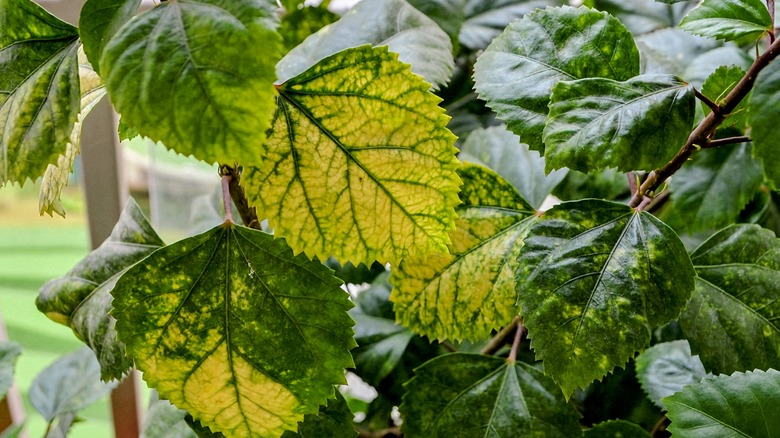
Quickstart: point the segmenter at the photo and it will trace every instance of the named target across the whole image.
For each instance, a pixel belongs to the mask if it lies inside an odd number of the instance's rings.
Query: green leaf
[[[515,133],[534,150],[543,151],[542,136],[553,86],[560,81],[593,77],[600,77],[623,81],[639,74],[639,53],[631,35],[619,21],[605,13],[585,8],[574,8],[566,6],[536,11],[509,25],[500,36],[496,38],[479,58],[474,68],[475,87],[479,94],[507,125],[510,130]]]
[[[424,77],[427,81],[435,86],[446,84],[454,68],[451,43],[449,38],[436,23],[403,0],[363,0],[347,13],[337,22],[325,28],[308,38],[302,44],[291,51],[277,64],[276,69],[279,82],[287,82],[307,71],[326,58],[348,48],[369,44],[376,46],[387,46],[389,50],[399,54],[398,60],[412,65],[412,71]]]
[[[284,47],[286,51],[290,51],[301,43],[308,37],[324,27],[337,21],[339,16],[331,12],[327,8],[321,7],[306,7],[299,9],[295,9],[291,12],[283,16],[279,30],[279,32],[284,42]]]
[[[626,174],[619,172],[614,169],[606,169],[604,170],[585,174],[578,171],[569,171],[565,179],[553,190],[553,195],[562,200],[577,200],[587,198],[592,198],[608,200],[618,200],[622,198],[627,198],[630,194]]]
[[[84,47],[84,51],[95,71],[99,73],[99,63],[102,52],[113,35],[128,21],[134,16],[141,4],[141,0],[87,0],[81,8],[79,23],[79,33]]]
[[[723,46],[720,42],[697,36],[676,28],[664,28],[636,37],[636,43],[640,52],[641,74],[670,74],[681,76],[691,66],[693,61],[698,55]],[[733,59],[726,58],[724,63],[733,63],[735,59],[743,56],[744,52],[740,49]],[[707,68],[712,72],[719,64],[708,64],[700,67]],[[683,76],[687,80],[687,76]]]
[[[37,375],[30,388],[29,395],[30,402],[46,421],[50,422],[60,416],[77,413],[108,393],[116,386],[119,382],[105,383],[99,380],[100,367],[92,351],[87,346],[60,358]]]
[[[733,43],[726,43],[728,44],[700,53],[692,54],[687,66],[681,76],[689,83],[697,88],[701,88],[706,79],[716,71],[718,66],[729,65],[737,66],[745,70],[749,68],[753,61],[747,53]]]
[[[728,41],[746,37],[751,37],[756,39],[765,33],[772,30],[773,24],[765,3],[761,0],[704,0],[699,6],[692,10],[684,17],[679,26],[682,29],[694,34]]]
[[[607,12],[619,19],[634,35],[648,34],[666,28],[676,26],[688,11],[698,4],[698,0],[692,0],[671,5],[667,5],[651,0],[633,0],[629,2],[622,0],[594,0],[594,7]]]
[[[780,282],[780,240],[770,231],[755,225],[733,225],[713,235],[690,255],[697,272],[696,289],[680,319],[683,330],[691,345],[693,352],[698,354],[707,369],[715,373],[729,373],[759,368],[780,367],[780,325],[777,318],[780,313],[780,294],[777,287]]]
[[[13,384],[14,369],[16,361],[21,354],[21,346],[13,342],[2,342],[0,345],[0,401],[4,398],[7,392]]]
[[[780,62],[772,62],[760,72],[756,80],[748,106],[748,124],[752,127],[751,136],[753,140],[755,156],[763,161],[764,169],[767,177],[773,180],[780,187],[780,156],[777,152],[777,146],[780,142],[780,132],[775,128],[777,109],[780,105]]]
[[[517,255],[523,244],[523,239],[533,221],[533,210],[511,185],[494,172],[479,165],[466,164],[458,171],[464,183],[460,195],[462,204],[457,209],[456,229],[450,233],[451,242],[450,254],[405,259],[393,273],[392,283],[396,286],[391,296],[398,322],[431,338],[458,340],[479,340],[487,338],[493,329],[498,329],[510,323],[517,314],[514,272],[518,268]]]
[[[277,234],[284,237],[296,253],[303,251],[310,257],[326,258],[332,255],[340,261],[396,263],[412,253],[446,252],[449,241],[447,232],[454,227],[459,179],[456,173],[458,162],[455,158],[454,137],[445,127],[447,118],[437,104],[439,99],[428,91],[429,86],[384,48],[362,47],[343,51],[325,59],[301,75],[279,86],[278,108],[273,123],[273,132],[258,158],[260,166],[248,168],[243,180],[259,215],[267,218]]]
[[[780,372],[771,369],[766,371],[757,370],[745,373],[735,373],[730,376],[724,375],[706,379],[696,385],[687,386],[680,392],[663,400],[669,408],[668,416],[672,421],[668,429],[675,437],[692,438],[744,436],[754,438],[764,438],[777,437],[780,430]]]
[[[111,307],[110,292],[122,271],[145,257],[164,244],[153,230],[134,200],[130,198],[110,236],[98,247],[61,278],[52,280],[43,285],[36,300],[36,307],[52,320],[71,327],[77,336],[93,349],[101,366],[102,379],[119,379],[132,367],[132,359],[125,356],[124,344],[116,339],[115,319],[107,314]]]
[[[726,97],[743,77],[746,73],[742,68],[733,65],[719,67],[707,78],[702,87],[702,93],[713,101],[719,105],[723,104]],[[747,103],[750,98],[750,93],[726,118],[724,122],[719,126],[719,129],[735,126],[739,128],[744,128],[747,109]],[[709,114],[711,110],[703,101],[701,105],[705,115]]]
[[[0,122],[5,128],[0,131],[0,187],[7,182],[23,184],[27,178],[35,179],[43,175],[48,165],[56,163],[59,156],[65,154],[68,140],[79,111],[79,84],[77,50],[79,46],[77,29],[51,15],[31,0],[0,0],[0,62]]]
[[[495,171],[513,185],[532,207],[539,208],[550,193],[564,178],[569,171],[565,169],[557,170],[546,175],[544,170],[545,160],[538,152],[530,150],[528,145],[522,143],[518,137],[500,126],[485,128],[480,128],[473,131],[462,145],[459,157],[461,160],[483,165]]]
[[[521,362],[512,363],[501,358],[468,354],[451,354],[435,358],[416,370],[416,375],[406,386],[407,391],[400,409],[404,419],[402,429],[408,438],[469,437],[481,436],[488,437],[542,436],[547,437],[575,437],[581,434],[577,412],[563,400],[556,384],[537,368]]]
[[[576,389],[604,376],[616,366],[621,366],[650,343],[652,329],[676,318],[687,301],[694,286],[694,271],[682,243],[670,228],[648,213],[636,211],[622,204],[596,200],[584,200],[564,203],[548,210],[529,232],[519,259],[518,282],[519,304],[537,358],[545,361],[545,373],[553,377],[567,397]]]
[[[592,428],[585,431],[583,435],[584,438],[651,438],[650,434],[639,426],[628,421],[622,420],[612,420],[604,422],[598,424]]]
[[[459,35],[466,17],[464,9],[467,0],[406,0],[410,4],[433,20],[449,36],[453,46],[456,50],[459,43]]]
[[[145,415],[140,438],[163,438],[167,437],[186,438],[197,438],[196,434],[185,421],[186,411],[179,409],[168,401],[160,399],[154,391],[154,395],[150,403]]]
[[[256,150],[262,147],[273,112],[275,65],[280,56],[281,38],[274,29],[276,2],[272,0],[188,0],[163,2],[133,19],[120,29],[105,46],[99,67],[113,104],[126,122],[154,141],[160,141],[177,152],[211,162],[251,164],[256,161]]]
[[[299,424],[297,432],[286,431],[281,438],[322,438],[326,437],[341,438],[354,438],[358,436],[357,432],[353,425],[353,415],[341,393],[336,392],[336,398],[333,400],[329,400],[327,406],[321,406],[318,414],[308,414],[304,417],[304,421]]]
[[[24,423],[17,423],[19,424],[14,424],[10,426],[4,430],[0,433],[0,438],[19,438],[19,437],[24,429]]]
[[[702,363],[698,356],[692,356],[689,343],[684,339],[670,342],[661,343],[647,349],[636,358],[636,370],[638,379],[651,401],[663,409],[667,409],[662,399],[679,391],[686,385],[698,383],[707,375]]]
[[[112,292],[117,332],[150,386],[208,427],[231,436],[278,436],[285,430],[294,430],[305,414],[314,413],[334,392],[333,384],[345,384],[344,369],[353,365],[348,350],[353,347],[352,321],[346,312],[351,306],[346,293],[339,288],[340,283],[327,268],[302,256],[294,257],[284,241],[264,233],[227,222],[203,234],[186,239],[158,250],[123,274]]]
[[[510,0],[465,0],[464,11],[465,20],[462,25],[459,37],[461,43],[468,48],[475,50],[485,49],[495,37],[499,35],[506,26],[513,21],[533,12],[537,9],[543,9],[548,6],[566,4],[561,0],[528,0],[524,1]]]
[[[695,99],[693,91],[689,85],[675,77],[662,75],[642,75],[623,82],[600,78],[594,78],[560,82],[553,88],[550,105],[550,111],[544,131],[546,166],[548,170],[566,167],[584,172],[614,167],[621,171],[650,170],[660,167],[670,160],[684,143],[690,133],[693,120]]]

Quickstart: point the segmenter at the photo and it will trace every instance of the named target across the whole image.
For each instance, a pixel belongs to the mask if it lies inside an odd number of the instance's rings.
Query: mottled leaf
[[[114,105],[125,121],[144,135],[185,155],[192,155],[207,162],[252,163],[257,159],[256,150],[262,147],[273,114],[274,80],[274,66],[280,57],[281,39],[274,29],[276,2],[272,0],[181,0],[163,2],[133,19],[120,29],[105,46],[100,62],[100,70]]]
[[[454,137],[445,127],[447,118],[438,106],[438,98],[428,91],[429,86],[385,49],[363,46],[341,52],[322,61],[305,73],[279,86],[278,108],[273,123],[273,132],[258,158],[260,166],[248,168],[243,180],[253,204],[278,235],[285,237],[296,253],[303,251],[310,257],[326,258],[332,255],[340,261],[395,263],[413,253],[446,252],[449,241],[447,233],[454,225],[459,179],[456,173],[458,162],[455,158]]]
[[[411,64],[412,71],[424,77],[427,81],[435,86],[444,85],[448,81],[454,67],[451,42],[448,36],[435,22],[403,0],[363,0],[354,7],[337,22],[314,34],[285,56],[276,66],[277,76],[280,83],[286,82],[310,69],[325,58],[345,49],[366,44],[377,46],[387,46],[389,50],[399,54],[398,60]]]
[[[153,399],[150,402],[144,418],[140,438],[165,438],[169,437],[182,438],[198,438],[196,434],[185,421],[186,411],[179,409],[168,401],[159,399],[155,391]]]
[[[118,278],[125,269],[144,258],[163,244],[133,199],[129,199],[111,235],[99,247],[84,258],[63,277],[49,281],[41,289],[36,301],[36,307],[54,321],[71,327],[76,335],[93,349],[101,366],[102,379],[118,379],[132,367],[132,359],[125,356],[124,344],[116,339],[115,319],[107,314],[111,307],[110,292]]]
[[[351,306],[346,293],[338,287],[340,283],[327,268],[302,256],[294,257],[284,241],[267,234],[227,222],[203,234],[188,238],[158,250],[123,274],[112,291],[117,332],[149,385],[206,426],[230,436],[278,436],[286,430],[295,430],[305,414],[313,413],[334,394],[333,384],[345,384],[344,369],[353,365],[348,350],[354,346],[351,320],[346,312]]]
[[[636,211],[622,204],[596,200],[585,200],[565,203],[548,210],[531,229],[521,250],[518,274],[518,292],[522,315],[538,359],[544,360],[545,373],[551,376],[561,387],[566,396],[622,365],[649,344],[652,329],[676,318],[687,301],[694,286],[694,271],[682,243],[670,228],[648,213]]]
[[[326,406],[321,406],[318,414],[308,414],[304,417],[304,421],[298,424],[298,432],[286,431],[281,438],[322,438],[326,437],[339,438],[354,438],[358,436],[357,432],[353,425],[353,415],[342,395],[337,392],[335,400],[329,400]]]
[[[475,87],[479,94],[507,125],[510,130],[515,133],[534,150],[543,151],[542,136],[553,86],[559,81],[593,77],[600,77],[623,81],[639,74],[639,53],[631,35],[619,21],[605,13],[582,7],[576,8],[566,6],[536,11],[509,25],[500,36],[496,38],[478,60],[475,66]]]
[[[323,7],[303,7],[305,8],[295,9],[291,12],[283,15],[279,29],[279,32],[282,37],[286,51],[290,51],[301,43],[308,37],[328,25],[333,23],[339,19],[339,16]]]
[[[700,5],[689,12],[680,23],[679,27],[694,34],[728,41],[746,37],[756,38],[773,29],[772,19],[763,0],[704,0]]]
[[[110,39],[128,21],[134,16],[141,4],[141,0],[87,0],[81,8],[79,23],[79,31],[86,55],[91,65],[99,72],[99,62],[103,51]]]
[[[533,209],[508,182],[489,169],[474,164],[466,164],[458,171],[464,183],[460,194],[461,204],[457,209],[456,229],[450,233],[451,242],[450,254],[405,259],[398,268],[392,271],[394,288],[391,296],[398,322],[430,338],[458,340],[479,340],[487,338],[493,330],[508,325],[517,314],[514,273],[517,268],[517,255],[523,244],[523,239],[533,221]]]
[[[77,51],[79,46],[77,29],[51,15],[31,0],[0,0],[0,67],[0,122],[4,127],[0,132],[0,187],[7,182],[23,184],[28,178],[35,179],[43,175],[48,165],[56,163],[59,156],[65,154],[68,140],[79,111],[79,77]]]
[[[759,370],[743,373],[737,373],[709,378],[696,385],[687,386],[680,392],[663,400],[669,408],[668,416],[672,422],[668,429],[674,437],[689,438],[734,437],[768,438],[777,437],[780,432],[780,372],[770,368],[767,372]]]
[[[717,373],[728,373],[757,369],[780,368],[780,324],[777,319],[780,314],[780,293],[777,286],[780,282],[780,240],[770,231],[755,225],[733,225],[715,234],[691,254],[698,276],[696,280],[696,289],[680,319],[681,325],[694,353],[699,355],[707,370]]]
[[[16,361],[21,354],[21,346],[12,342],[0,342],[0,400],[2,400],[13,383],[14,370]]]
[[[607,12],[619,19],[633,34],[638,35],[648,34],[663,29],[676,26],[689,10],[698,4],[699,0],[691,0],[669,5],[663,4],[653,0],[632,0],[628,2],[624,0],[593,0],[594,7]]]
[[[623,420],[612,420],[597,424],[592,428],[585,431],[583,435],[584,438],[650,438],[651,436],[648,432],[636,424]]]
[[[545,160],[537,151],[533,151],[515,135],[500,126],[483,129],[475,129],[463,144],[459,156],[460,160],[484,165],[495,171],[514,186],[533,208],[539,208],[550,193],[564,178],[569,171],[565,169],[553,171],[549,175],[545,174]]]
[[[465,0],[464,11],[465,20],[462,25],[459,36],[460,42],[465,46],[474,50],[484,49],[511,22],[533,12],[537,9],[543,9],[549,6],[567,4],[561,0],[528,0],[524,1],[510,0]]]
[[[666,410],[662,399],[679,391],[686,385],[697,383],[707,375],[702,363],[698,356],[692,356],[689,343],[685,339],[669,342],[661,343],[647,349],[636,358],[636,369],[637,377],[645,392],[653,403]]]
[[[749,103],[748,116],[748,124],[752,127],[751,136],[753,140],[755,156],[763,161],[764,169],[767,176],[780,186],[780,156],[777,152],[777,146],[780,142],[780,132],[777,128],[776,123],[777,110],[780,106],[780,62],[776,61],[771,63],[760,72],[756,80]]]
[[[735,65],[718,67],[707,79],[703,84],[701,92],[706,96],[719,105],[723,104],[726,97],[742,78],[746,74],[743,69]],[[721,129],[733,126],[743,128],[745,124],[745,118],[747,110],[747,103],[750,98],[750,93],[727,117],[719,127]],[[710,113],[711,109],[703,101],[701,105],[705,115]]]
[[[402,429],[406,437],[447,438],[539,436],[568,438],[581,435],[577,412],[563,400],[557,385],[540,370],[522,362],[513,363],[497,357],[466,354],[450,354],[433,359],[416,370],[416,375],[406,386],[407,392],[400,408],[404,419]]]

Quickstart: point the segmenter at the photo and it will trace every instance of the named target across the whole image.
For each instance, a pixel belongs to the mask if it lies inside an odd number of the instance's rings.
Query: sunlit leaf
[[[583,435],[584,438],[650,438],[651,436],[648,432],[636,424],[623,420],[612,420],[597,424],[592,428],[585,431]]]
[[[13,383],[14,370],[16,361],[21,354],[21,346],[12,342],[0,342],[0,400],[2,400]]]
[[[93,349],[101,366],[101,375],[103,379],[118,379],[132,367],[132,359],[125,356],[124,344],[116,339],[115,319],[107,314],[111,307],[111,297],[109,293],[121,273],[128,267],[147,256],[163,244],[144,216],[137,204],[131,199],[127,203],[111,234],[99,247],[84,258],[63,277],[49,281],[41,289],[36,301],[37,308],[54,321],[71,327],[76,335]]]
[[[433,359],[416,370],[416,375],[406,386],[407,391],[400,409],[404,419],[402,429],[408,438],[501,437],[536,436],[569,438],[579,436],[581,432],[576,411],[562,399],[558,386],[539,369],[521,362],[512,363],[497,357],[466,354],[450,354]]]
[[[400,266],[392,271],[394,288],[391,296],[398,321],[402,324],[431,338],[458,340],[480,340],[488,337],[493,329],[498,329],[510,323],[517,314],[514,272],[518,268],[517,256],[529,227],[533,222],[533,209],[508,182],[489,169],[474,164],[466,164],[458,171],[464,183],[460,195],[462,204],[457,208],[456,230],[450,233],[451,242],[450,254],[405,259]]]
[[[694,286],[695,273],[682,243],[670,228],[648,213],[636,211],[622,204],[596,200],[585,200],[565,203],[548,210],[531,229],[521,250],[518,275],[518,293],[521,312],[537,357],[544,360],[545,373],[551,376],[561,387],[566,396],[622,365],[649,344],[652,329],[676,318],[686,303]]]
[[[674,76],[642,75],[623,82],[600,78],[560,82],[553,89],[550,105],[550,111],[544,131],[546,165],[549,170],[567,167],[584,172],[612,167],[622,171],[639,170],[650,170],[660,167],[670,160],[684,143],[690,133],[694,112],[695,97],[691,87]]]
[[[779,436],[780,430],[780,372],[770,368],[767,372],[759,370],[709,378],[696,385],[689,385],[680,392],[663,400],[669,409],[667,416],[672,420],[668,429],[674,437],[691,438],[733,437],[770,438]]]
[[[764,169],[767,176],[780,186],[780,156],[777,152],[777,146],[780,142],[780,132],[776,125],[776,118],[777,110],[780,106],[780,62],[772,62],[760,72],[756,80],[749,103],[748,116],[748,124],[752,127],[751,136],[753,140],[755,156],[763,161]]]
[[[276,234],[285,237],[296,253],[303,251],[309,256],[324,259],[332,255],[340,261],[395,263],[412,253],[447,252],[448,231],[454,227],[459,179],[456,173],[458,162],[455,157],[454,137],[445,127],[447,118],[438,106],[438,98],[428,91],[429,86],[385,49],[363,46],[341,52],[322,61],[305,73],[279,86],[278,108],[273,123],[273,133],[258,157],[260,165],[247,169],[243,181],[259,216],[267,217]]]
[[[0,132],[0,187],[7,182],[23,184],[28,178],[35,179],[43,175],[48,165],[56,163],[59,156],[65,154],[71,131],[79,112],[79,75],[77,52],[79,46],[77,29],[51,15],[31,0],[0,0],[0,67],[0,122],[4,127]]]
[[[763,0],[704,0],[699,6],[692,10],[684,17],[679,26],[680,28],[697,35],[725,40],[733,40],[744,37],[752,37],[756,38],[771,30],[773,26],[772,19]]]
[[[102,52],[113,35],[128,21],[134,16],[141,4],[141,0],[87,0],[81,8],[79,23],[79,31],[86,55],[94,69],[99,73],[99,63]]]
[[[337,392],[336,398],[328,401],[327,405],[321,407],[318,414],[307,414],[304,418],[303,422],[299,423],[298,432],[286,431],[281,438],[323,438],[327,437],[340,438],[354,438],[358,436],[357,432],[353,425],[353,415],[342,395]]]
[[[536,11],[509,25],[500,36],[496,38],[478,60],[475,66],[475,87],[479,94],[507,125],[510,130],[520,136],[521,140],[535,150],[543,151],[542,136],[553,86],[560,81],[594,77],[600,77],[623,81],[639,74],[639,53],[631,35],[619,21],[605,13],[582,7],[576,8],[566,6]]]
[[[680,319],[681,325],[694,353],[699,355],[707,370],[717,373],[728,373],[755,369],[780,368],[780,325],[777,320],[780,313],[780,293],[777,286],[780,282],[780,240],[770,231],[755,225],[732,225],[711,237],[691,254],[697,274],[696,289]]]
[[[465,20],[462,25],[459,37],[461,43],[468,48],[476,50],[486,48],[495,37],[499,35],[508,24],[515,20],[533,12],[537,9],[544,9],[545,7],[566,4],[564,0],[528,0],[524,1],[510,0],[465,0],[464,10],[463,12]]]
[[[636,359],[636,368],[637,378],[650,399],[655,404],[664,409],[666,408],[662,399],[679,391],[686,385],[698,383],[706,374],[704,367],[698,356],[692,356],[689,343],[685,339],[676,341],[660,343],[642,352]]]
[[[192,155],[207,162],[252,163],[257,159],[256,150],[261,147],[273,113],[274,66],[281,55],[281,39],[275,30],[276,2],[272,0],[182,0],[163,2],[133,19],[121,28],[106,45],[100,61],[100,70],[114,105],[125,121],[144,135],[185,155]]]
[[[723,104],[726,97],[742,78],[746,74],[743,69],[735,65],[718,67],[707,79],[703,84],[702,89],[703,94],[719,105]],[[745,117],[747,113],[747,103],[750,98],[750,93],[727,117],[719,127],[719,129],[735,126],[740,128],[744,127]],[[707,105],[702,102],[701,105],[705,114],[709,114],[712,110]]]
[[[295,430],[305,414],[317,412],[320,405],[334,395],[334,384],[345,384],[344,369],[353,365],[349,350],[353,346],[352,321],[346,312],[351,306],[346,293],[339,288],[340,282],[322,265],[301,255],[294,257],[284,241],[264,233],[227,222],[203,234],[188,238],[158,250],[123,274],[112,291],[117,332],[147,382],[166,398],[204,424],[229,436],[278,436],[286,430]]]

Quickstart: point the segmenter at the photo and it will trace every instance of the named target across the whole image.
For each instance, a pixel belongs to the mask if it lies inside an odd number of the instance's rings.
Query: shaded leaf
[[[112,292],[119,336],[149,385],[206,426],[230,436],[278,436],[285,430],[294,430],[305,414],[317,412],[320,404],[333,397],[333,384],[345,384],[344,369],[353,365],[348,351],[353,346],[352,321],[345,311],[352,306],[329,269],[302,256],[294,257],[283,241],[264,233],[227,222],[203,234],[186,239],[158,250],[122,275]]]
[[[305,8],[295,9],[291,12],[283,16],[279,30],[284,43],[284,47],[288,52],[303,42],[308,37],[318,31],[322,28],[337,21],[339,16],[331,12],[327,8],[321,7],[303,7]]]
[[[729,373],[759,368],[780,367],[780,324],[776,321],[780,310],[779,292],[777,286],[780,282],[780,240],[770,231],[755,225],[732,225],[712,236],[690,255],[697,272],[696,289],[680,319],[681,325],[694,353],[699,355],[707,370],[717,373]]]
[[[197,421],[187,412],[184,418],[185,423],[195,434],[199,438],[220,438],[225,436],[220,432],[214,432],[208,427]]]
[[[138,129],[140,133],[185,155],[193,155],[207,162],[252,163],[256,158],[256,149],[262,147],[273,112],[274,80],[274,66],[281,53],[281,39],[274,29],[276,4],[275,0],[188,0],[163,2],[133,19],[120,29],[105,46],[100,62],[100,68],[113,104],[127,124]]]
[[[639,53],[631,35],[619,21],[605,13],[585,8],[574,8],[566,6],[536,11],[509,25],[500,36],[496,38],[478,59],[474,69],[475,88],[479,94],[507,125],[510,130],[515,133],[534,150],[543,151],[542,136],[553,86],[559,81],[593,77],[601,77],[619,80],[626,80],[639,74]]]
[[[408,0],[409,5],[410,4],[433,20],[450,38],[453,46],[456,50],[459,43],[459,36],[465,17],[465,8],[466,0]]]
[[[616,200],[630,196],[630,190],[625,173],[619,172],[614,169],[605,169],[601,171],[592,172],[588,174],[577,171],[569,171],[565,179],[553,190],[553,195],[563,200],[577,200],[587,198],[592,198],[608,200]]]
[[[407,391],[400,409],[404,419],[402,429],[407,437],[484,437],[515,436],[575,437],[581,434],[577,412],[563,400],[556,384],[537,368],[521,362],[512,363],[501,358],[468,354],[449,354],[431,360],[415,371],[416,375],[406,386]]]
[[[707,375],[702,363],[698,356],[691,356],[690,346],[687,340],[678,340],[670,342],[661,343],[647,349],[636,358],[636,370],[638,379],[651,401],[663,409],[666,409],[662,399],[679,391],[686,385],[698,383]]]
[[[278,82],[283,83],[307,71],[323,60],[345,49],[367,44],[375,46],[387,46],[389,50],[399,54],[398,59],[405,63],[411,64],[412,71],[424,77],[426,81],[436,86],[447,84],[454,67],[450,38],[435,22],[403,0],[363,0],[342,17],[339,21],[327,27],[308,38],[299,46],[290,51],[276,66]]]
[[[514,273],[517,268],[517,255],[523,244],[523,239],[533,221],[533,210],[511,185],[495,173],[479,165],[466,164],[458,171],[464,183],[460,195],[462,204],[457,209],[456,229],[449,234],[452,242],[449,255],[433,255],[422,258],[407,258],[392,272],[394,288],[391,296],[398,322],[431,338],[458,340],[479,340],[487,338],[493,330],[509,324],[517,314]]]
[[[164,438],[168,437],[185,438],[197,438],[196,434],[185,421],[186,411],[179,409],[168,401],[159,399],[155,391],[153,398],[150,402],[143,423],[140,438]]]
[[[780,132],[776,126],[776,119],[777,109],[780,105],[780,62],[772,62],[760,72],[756,80],[749,103],[748,116],[748,124],[752,127],[751,136],[753,140],[755,156],[762,160],[766,176],[771,179],[780,187],[780,156],[777,152],[777,146],[780,142]]]
[[[689,83],[697,88],[701,88],[706,79],[715,72],[718,66],[731,65],[747,70],[752,63],[752,60],[745,51],[741,49],[733,43],[728,44],[697,54],[693,58],[688,60],[688,64],[684,72],[681,76]]]
[[[623,420],[612,420],[604,422],[598,424],[592,428],[585,431],[583,435],[584,438],[650,438],[651,436],[648,432],[636,424]]]
[[[692,10],[684,17],[679,26],[682,29],[694,34],[728,41],[746,37],[756,38],[773,29],[772,19],[763,0],[704,0],[701,4]]]
[[[641,35],[636,38],[636,43],[640,52],[641,74],[669,74],[680,76],[692,65],[692,59],[706,52],[719,48],[721,44],[713,40],[691,34],[676,28],[665,28]],[[700,67],[714,70],[719,64],[708,64]],[[737,49],[738,55],[733,58],[744,56],[744,51]],[[733,59],[727,59],[727,63],[733,63]],[[729,46],[733,49],[737,48]]]
[[[550,111],[544,131],[546,166],[548,170],[566,167],[584,172],[614,167],[621,171],[650,170],[661,167],[670,160],[684,143],[690,133],[694,112],[695,97],[692,88],[674,76],[642,75],[623,82],[600,78],[594,78],[560,82],[553,88],[550,105]]]
[[[79,23],[79,31],[86,55],[95,71],[99,73],[99,63],[102,52],[113,35],[128,21],[134,16],[141,4],[141,0],[87,0],[81,8]]]
[[[701,92],[706,96],[719,105],[723,104],[726,97],[742,78],[745,74],[744,70],[737,65],[718,67],[707,79],[703,84]],[[750,93],[725,119],[718,129],[723,129],[729,127],[735,126],[739,128],[744,128],[747,109],[747,103],[750,98]],[[712,110],[702,101],[701,106],[706,116]]]
[[[760,370],[744,373],[737,373],[704,379],[700,384],[687,386],[680,392],[663,400],[669,408],[668,416],[672,421],[668,429],[675,437],[692,438],[744,436],[754,438],[764,438],[777,437],[780,430],[780,372],[770,369],[765,372]]]
[[[648,213],[635,211],[625,205],[597,200],[584,200],[564,203],[548,210],[529,232],[519,258],[518,283],[519,304],[537,358],[544,360],[545,372],[559,384],[567,397],[576,389],[604,376],[616,366],[621,366],[650,343],[652,329],[675,319],[687,301],[693,288],[694,271],[682,243],[670,228]]]
[[[334,275],[346,283],[358,284],[367,283],[371,283],[381,274],[386,272],[385,266],[376,262],[372,263],[370,268],[363,263],[361,263],[356,266],[350,262],[341,265],[337,260],[332,257],[322,263],[334,270]]]
[[[58,19],[30,0],[0,0],[0,55],[0,123],[5,127],[0,132],[0,187],[7,182],[23,184],[29,178],[34,180],[44,173],[48,165],[56,163],[59,156],[65,154],[68,140],[79,111],[79,77],[77,51],[79,46],[77,29]]]
[[[449,241],[447,233],[454,225],[459,179],[456,173],[458,162],[455,158],[454,137],[445,127],[447,118],[436,104],[440,100],[428,91],[429,86],[384,48],[362,47],[344,51],[325,59],[305,73],[279,86],[278,108],[273,123],[273,133],[257,158],[261,165],[247,169],[243,181],[259,215],[266,217],[277,234],[284,237],[296,253],[303,251],[310,257],[326,258],[332,255],[340,261],[395,263],[412,253],[446,252]]]
[[[0,342],[0,401],[4,398],[13,383],[14,370],[16,361],[21,354],[21,346],[13,342]]]
[[[510,0],[465,0],[464,7],[464,15],[465,19],[460,30],[459,39],[464,46],[474,50],[483,49],[488,46],[495,37],[499,35],[508,24],[515,20],[533,12],[537,9],[543,9],[548,6],[565,4],[567,2],[560,0],[528,0],[524,1]]]
[[[328,405],[320,407],[319,414],[308,414],[304,417],[304,421],[298,424],[298,432],[286,431],[281,438],[322,438],[326,437],[341,438],[354,438],[358,436],[357,432],[353,425],[353,415],[348,406],[344,398],[340,393],[336,392],[336,398],[328,401]]]
[[[693,0],[681,2],[671,5],[663,4],[654,0],[633,0],[629,2],[622,0],[596,0],[592,2],[596,8],[607,12],[619,19],[633,34],[638,35],[646,34],[663,29],[676,26],[689,10],[698,4],[699,0]]]

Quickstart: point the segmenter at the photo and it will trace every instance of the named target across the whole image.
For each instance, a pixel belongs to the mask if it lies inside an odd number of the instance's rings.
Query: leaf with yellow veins
[[[520,195],[513,186],[491,170],[475,164],[464,164],[458,172],[464,182],[460,196],[462,204],[458,209],[457,228],[449,234],[451,239],[450,254],[406,259],[393,273],[394,288],[391,296],[399,323],[432,338],[462,340],[478,340],[488,337],[492,331],[509,323],[518,312],[516,305],[517,296],[514,272],[518,268],[517,259],[525,235],[534,222],[533,209]]]
[[[228,436],[278,437],[286,430],[295,430],[305,414],[314,413],[334,394],[334,384],[345,384],[344,368],[355,366],[348,351],[354,346],[352,322],[346,311],[351,307],[347,294],[339,288],[340,283],[327,268],[300,255],[295,257],[282,239],[275,240],[270,235],[227,222],[203,234],[186,239],[157,251],[130,269],[120,278],[112,292],[117,332],[148,383],[167,399],[205,425]]]
[[[448,233],[454,226],[460,180],[457,175],[455,136],[445,127],[449,119],[438,105],[440,99],[428,91],[429,86],[385,47],[362,46],[343,51],[324,59],[302,74],[278,86],[277,109],[266,146],[260,153],[259,166],[248,168],[244,179],[251,201],[279,235],[285,237],[294,251],[324,259],[332,255],[343,262],[398,262],[412,253],[447,252]]]

